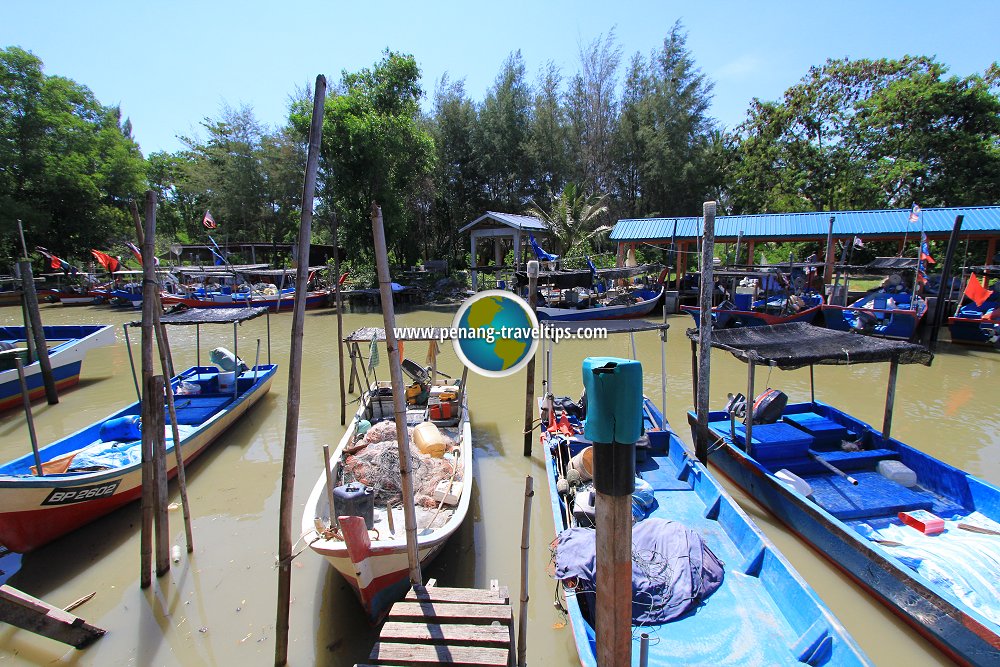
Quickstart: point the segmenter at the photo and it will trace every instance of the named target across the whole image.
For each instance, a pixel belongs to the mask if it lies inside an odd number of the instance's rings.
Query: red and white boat
[[[379,488],[373,489],[374,505],[370,529],[362,516],[342,515],[331,523],[330,497],[356,482],[356,491],[363,494],[368,472],[360,475],[356,457],[372,446],[361,442],[370,423],[394,433],[395,424],[392,420],[392,388],[389,382],[377,382],[372,385],[331,459],[331,477],[337,487],[328,490],[326,472],[322,471],[303,510],[302,531],[311,548],[329,561],[354,589],[371,620],[376,623],[394,602],[402,598],[410,584],[403,509],[397,492],[390,512]],[[467,403],[460,381],[438,380],[427,383],[429,403],[407,405],[407,423],[419,428],[432,424],[456,445],[435,463],[424,458],[423,465],[435,465],[451,471],[448,479],[442,480],[436,490],[442,499],[432,504],[416,502],[418,552],[421,564],[429,562],[464,521],[470,503],[472,479],[472,445]],[[398,478],[398,457],[391,456],[396,447],[394,434],[387,457]],[[414,455],[413,468],[417,488],[421,463]],[[452,415],[438,406],[444,403],[455,410]],[[435,395],[449,397],[441,402],[435,402]]]

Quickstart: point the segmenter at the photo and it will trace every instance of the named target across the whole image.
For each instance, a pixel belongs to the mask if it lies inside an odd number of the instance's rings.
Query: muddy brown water
[[[146,591],[139,589],[139,507],[137,502],[27,555],[0,558],[0,567],[11,584],[60,607],[96,590],[96,596],[75,612],[110,632],[83,652],[8,626],[0,626],[0,665],[272,665],[275,623],[277,528],[291,316],[271,316],[272,360],[281,366],[268,395],[187,469],[196,548]],[[473,423],[475,479],[470,517],[425,574],[444,585],[485,587],[498,578],[516,599],[519,582],[519,544],[524,476],[533,475],[536,481],[531,538],[528,661],[536,665],[578,665],[570,630],[553,604],[555,585],[546,572],[554,532],[542,459],[522,456],[524,372],[499,380],[470,375],[469,396]],[[893,428],[896,437],[993,483],[1000,483],[1000,353],[942,344],[932,367],[901,366]],[[731,485],[727,488],[826,602],[877,665],[949,665],[944,656]],[[291,665],[349,665],[364,661],[375,637],[346,583],[320,558],[307,549],[294,560],[289,656]],[[37,434],[43,444],[94,422],[136,398],[121,326],[138,315],[106,308],[45,305],[42,314],[46,324],[105,323],[117,325],[119,344],[87,354],[79,387],[64,392],[58,405],[34,404]],[[336,445],[340,435],[335,313],[324,310],[307,312],[295,500],[295,532],[299,526],[303,503],[322,469],[322,444]],[[882,422],[887,366],[817,367],[817,397],[875,424]],[[691,404],[690,346],[683,333],[691,320],[674,315],[667,345],[667,416],[690,445],[685,413]],[[564,341],[556,348],[553,376],[557,393],[579,395],[581,359],[590,354],[631,356],[628,335],[604,341]],[[720,408],[728,391],[745,391],[746,366],[726,354],[713,356],[712,405]],[[24,414],[10,411],[0,417],[0,460],[6,461],[29,450]],[[808,371],[759,370],[756,387],[779,386],[795,401],[809,398]],[[636,335],[648,395],[660,396],[659,341],[655,333]],[[266,325],[264,317],[240,326],[240,355],[251,361],[258,337],[266,361]],[[177,368],[195,363],[194,328],[170,330]],[[420,310],[399,314],[400,325],[450,325],[452,311]],[[231,346],[232,327],[202,328],[202,355],[217,345]],[[380,313],[347,313],[344,331],[382,324]],[[444,372],[460,373],[460,364],[446,344],[439,362]],[[184,544],[180,510],[170,512],[172,544]],[[0,323],[20,324],[18,308],[1,308]],[[409,343],[406,354],[422,362],[427,344]],[[378,373],[388,377],[384,359]],[[171,501],[179,500],[172,484]]]

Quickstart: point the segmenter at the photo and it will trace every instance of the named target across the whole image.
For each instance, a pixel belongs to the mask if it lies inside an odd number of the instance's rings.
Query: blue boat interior
[[[219,369],[213,366],[189,368],[173,379],[175,407],[180,434],[183,442],[211,419],[242,399],[256,383],[266,380],[276,369],[275,365],[263,364],[243,372],[236,380],[234,388],[219,389]],[[129,437],[124,440],[104,441],[101,436],[102,427],[120,418],[141,415],[141,405],[135,402],[113,414],[41,449],[40,454],[44,465],[58,458],[83,451],[89,454],[99,453],[103,456],[113,449],[120,454],[118,461],[123,465],[135,457],[127,451],[138,446],[142,440]],[[29,446],[25,446],[27,454],[0,466],[0,475],[33,476],[34,458]],[[174,445],[170,427],[165,429],[168,452]],[[70,467],[64,474],[70,475],[76,472],[95,472],[89,465],[87,470],[74,470]],[[197,393],[183,393],[185,383],[190,391],[190,385],[197,385]],[[164,404],[165,424],[171,424],[169,413]],[[114,431],[105,429],[105,438],[110,432],[125,433],[120,430]]]
[[[690,612],[665,624],[640,628],[651,637],[649,664],[732,664],[735,641],[743,653],[739,660],[748,664],[862,664],[835,619],[714,479],[688,453],[681,440],[671,430],[659,430],[660,412],[645,398],[644,427],[650,445],[637,449],[636,475],[652,487],[655,501],[646,515],[676,521],[699,533],[714,554],[726,565],[722,586]],[[555,433],[546,435],[548,473],[551,489],[557,488],[558,468],[591,444],[578,433],[570,437]],[[593,665],[596,648],[594,629],[586,620],[589,616],[585,596],[570,596],[567,606],[575,628],[584,627],[589,646],[578,644],[582,664]],[[551,493],[554,514],[565,518],[565,498]],[[632,657],[638,656],[638,629],[636,630]]]

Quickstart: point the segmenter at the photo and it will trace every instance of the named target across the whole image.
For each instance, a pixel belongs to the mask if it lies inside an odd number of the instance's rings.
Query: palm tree
[[[551,205],[547,211],[532,199],[526,214],[539,218],[546,223],[556,243],[555,252],[564,258],[571,256],[582,246],[599,234],[611,230],[611,225],[598,225],[599,217],[607,213],[607,195],[585,194],[581,186],[574,183],[567,183],[559,195],[553,197],[550,192]]]

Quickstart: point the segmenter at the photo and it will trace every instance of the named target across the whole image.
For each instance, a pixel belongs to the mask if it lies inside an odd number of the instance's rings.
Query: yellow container
[[[413,432],[413,442],[422,453],[438,458],[443,457],[446,447],[446,442],[445,437],[440,431],[436,425],[431,422],[423,422],[414,427]]]

